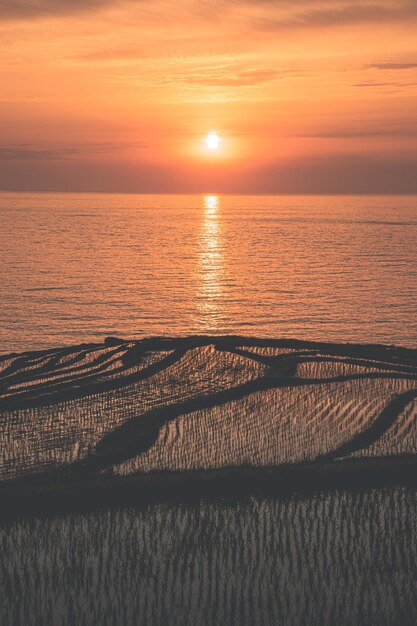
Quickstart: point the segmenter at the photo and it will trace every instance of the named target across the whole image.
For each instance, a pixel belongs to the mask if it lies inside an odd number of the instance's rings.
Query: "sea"
[[[394,344],[409,347],[417,346],[417,196],[308,196],[142,195],[10,193],[0,193],[0,353],[17,352],[102,340],[109,335],[130,338],[200,334],[237,334],[276,338],[287,337],[327,341]]]

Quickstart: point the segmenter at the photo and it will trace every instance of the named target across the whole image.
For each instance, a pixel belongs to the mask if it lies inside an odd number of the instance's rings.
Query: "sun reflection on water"
[[[206,216],[208,215],[212,215],[216,214],[218,209],[219,209],[219,197],[214,195],[206,195],[208,196],[204,196],[204,207]]]
[[[222,303],[221,304],[222,291],[223,265],[224,261],[223,256],[224,249],[221,228],[219,220],[220,200],[217,195],[206,195],[203,199],[203,216],[200,230],[197,275],[198,284],[196,301],[197,309],[197,324],[203,328],[218,329],[221,321]]]

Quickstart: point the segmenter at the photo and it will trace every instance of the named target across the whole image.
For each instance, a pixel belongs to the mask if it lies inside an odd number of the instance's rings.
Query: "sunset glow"
[[[85,190],[155,192],[233,192],[244,193],[417,192],[417,51],[416,42],[417,13],[415,0],[378,0],[368,5],[346,0],[302,0],[296,3],[235,2],[225,4],[216,2],[202,3],[192,0],[143,2],[100,0],[78,2],[21,0],[0,3],[0,129],[0,189]]]

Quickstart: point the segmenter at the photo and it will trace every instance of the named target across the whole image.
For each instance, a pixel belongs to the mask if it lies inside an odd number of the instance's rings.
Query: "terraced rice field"
[[[26,476],[56,475],[64,469],[75,470],[81,481],[83,474],[132,475],[157,471],[200,470],[243,466],[264,467],[362,457],[416,454],[417,351],[383,346],[362,346],[214,337],[192,337],[183,339],[151,339],[135,342],[109,338],[106,343],[2,357],[0,364],[0,477],[3,483]]]

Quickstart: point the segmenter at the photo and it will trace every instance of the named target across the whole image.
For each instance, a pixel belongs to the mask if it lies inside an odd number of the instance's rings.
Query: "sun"
[[[219,147],[220,142],[220,138],[216,131],[212,131],[210,132],[209,132],[205,139],[205,142],[209,150],[217,150]]]

